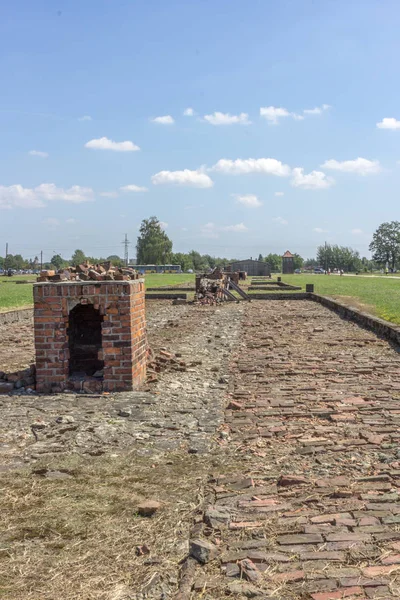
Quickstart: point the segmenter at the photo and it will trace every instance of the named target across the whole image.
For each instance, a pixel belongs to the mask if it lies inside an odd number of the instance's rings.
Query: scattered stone
[[[189,552],[191,556],[201,563],[204,564],[208,563],[216,557],[218,553],[218,548],[213,544],[205,540],[196,539],[194,540],[190,540],[189,545]]]
[[[149,517],[151,516],[159,510],[161,509],[162,505],[160,502],[153,500],[147,500],[138,505],[137,510],[138,514],[145,517]]]

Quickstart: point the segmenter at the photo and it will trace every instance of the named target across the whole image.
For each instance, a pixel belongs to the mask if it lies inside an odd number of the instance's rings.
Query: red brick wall
[[[69,381],[69,343],[67,331],[70,311],[78,304],[90,304],[103,315],[102,330],[102,347],[98,358],[104,361],[104,376],[101,388],[105,391],[131,390],[140,385],[146,375],[146,349],[145,294],[143,280],[121,282],[108,281],[85,284],[81,282],[39,283],[34,285],[34,323],[36,362],[37,392],[56,392],[71,388]]]

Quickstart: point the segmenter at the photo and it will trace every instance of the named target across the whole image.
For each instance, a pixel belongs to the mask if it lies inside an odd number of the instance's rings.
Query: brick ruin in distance
[[[142,383],[146,375],[146,358],[147,348],[145,314],[145,293],[143,280],[138,279],[133,281],[65,282],[43,282],[34,285],[34,322],[37,392],[49,393],[70,390],[92,392],[133,390]]]

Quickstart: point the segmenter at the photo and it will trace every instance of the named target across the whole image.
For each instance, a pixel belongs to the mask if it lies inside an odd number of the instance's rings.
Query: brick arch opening
[[[102,327],[103,317],[97,309],[91,304],[78,304],[70,311],[69,316],[68,338],[69,344],[69,375],[73,375],[84,374],[92,377],[96,371],[104,369],[104,361],[98,358],[100,352],[102,348]]]

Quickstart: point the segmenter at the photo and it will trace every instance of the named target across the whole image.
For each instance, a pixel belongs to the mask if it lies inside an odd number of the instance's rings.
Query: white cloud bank
[[[381,122],[376,123],[377,128],[383,129],[396,130],[400,129],[400,121],[395,118],[383,118]]]
[[[0,186],[0,208],[9,209],[18,207],[25,208],[41,208],[45,206],[45,201],[63,201],[73,203],[80,203],[94,200],[94,191],[90,188],[75,185],[67,189],[61,188],[52,183],[44,183],[34,188],[25,188],[19,184],[8,186]]]
[[[277,175],[275,176],[285,177],[290,175],[291,171],[290,167],[284,164],[280,161],[272,158],[264,158],[256,159],[251,158],[247,159],[238,159],[234,160],[226,159],[220,159],[211,169],[212,171],[235,175],[255,173]]]
[[[140,150],[139,146],[128,140],[129,141],[116,142],[106,137],[102,137],[102,138],[90,140],[85,145],[86,149],[87,148],[98,150],[109,150],[119,152],[131,152]]]
[[[235,197],[237,203],[242,205],[248,208],[257,208],[262,206],[262,203],[256,195],[252,194],[247,194],[241,195],[237,194],[233,194],[233,197]]]
[[[276,125],[278,124],[281,118],[290,117],[296,120],[304,120],[304,116],[296,113],[290,112],[285,108],[279,107],[270,106],[268,107],[260,107],[260,116],[265,119],[271,124]]]
[[[293,169],[292,176],[291,185],[298,188],[314,190],[321,189],[325,189],[330,187],[334,184],[334,180],[331,178],[326,176],[326,174],[320,171],[313,171],[307,174],[304,174],[304,169],[299,167]]]
[[[152,122],[164,125],[171,125],[175,123],[174,118],[170,115],[166,115],[157,117],[151,119]]]
[[[183,113],[184,116],[188,116],[191,117],[195,115],[195,112],[193,108],[189,107],[185,109]]]
[[[212,179],[205,173],[201,170],[192,170],[186,169],[179,171],[171,171],[165,170],[157,173],[151,177],[152,183],[156,185],[172,184],[175,185],[192,187],[203,188],[210,188],[214,185]]]
[[[382,169],[380,164],[378,160],[370,160],[360,157],[353,160],[343,161],[338,161],[334,159],[327,160],[321,167],[322,168],[349,173],[355,173],[363,176],[371,174],[375,174],[380,173]]]
[[[46,152],[35,150],[31,150],[30,152],[29,150],[29,155],[38,157],[42,158],[46,158],[50,155]]]
[[[214,112],[213,114],[205,115],[204,120],[211,124],[215,126],[224,125],[229,125],[236,124],[247,125],[252,124],[248,117],[249,117],[247,113],[241,113],[238,115],[232,115],[228,113]]]
[[[119,188],[122,192],[132,192],[136,193],[147,192],[148,190],[149,189],[143,186],[139,186],[134,184],[129,184],[131,185],[126,185]]]

